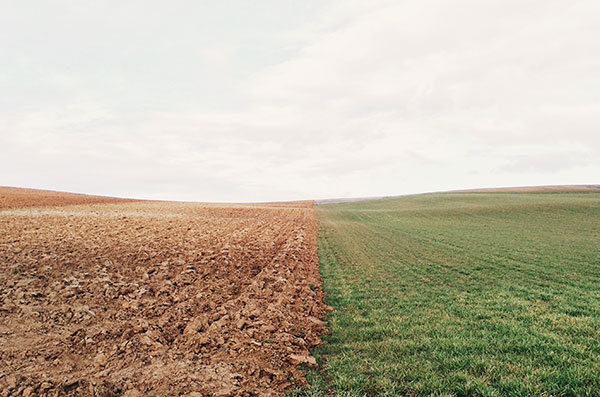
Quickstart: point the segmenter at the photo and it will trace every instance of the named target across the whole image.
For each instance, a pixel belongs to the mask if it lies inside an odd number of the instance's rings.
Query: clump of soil
[[[315,365],[308,351],[321,343],[320,336],[325,330],[322,319],[328,308],[323,302],[316,245],[317,226],[310,203],[295,203],[282,206],[225,206],[179,203],[133,202],[129,203],[83,205],[0,210],[0,352],[0,395],[55,395],[134,396],[150,394],[189,395],[278,395],[305,379],[297,364]]]

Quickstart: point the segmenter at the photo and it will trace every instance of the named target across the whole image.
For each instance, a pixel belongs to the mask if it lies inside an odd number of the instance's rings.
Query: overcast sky
[[[553,0],[243,1],[0,1],[0,185],[28,187],[143,198],[207,201],[261,201],[402,194],[463,188],[524,185],[600,183],[600,1]]]

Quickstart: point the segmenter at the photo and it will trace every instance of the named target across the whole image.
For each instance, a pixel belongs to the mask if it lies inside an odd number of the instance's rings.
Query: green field
[[[328,303],[335,308],[328,319],[332,335],[325,338],[327,343],[314,352],[321,366],[309,374],[309,386],[295,392],[304,395],[431,395],[540,396],[600,395],[600,193],[447,193],[414,196],[358,203],[319,206],[316,210],[320,223],[319,251]]]

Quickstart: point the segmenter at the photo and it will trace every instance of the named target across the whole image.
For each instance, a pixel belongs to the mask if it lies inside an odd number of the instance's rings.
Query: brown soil
[[[46,206],[60,206],[80,204],[110,203],[125,202],[132,202],[137,200],[116,198],[112,197],[98,196],[33,189],[17,188],[0,186],[0,209]]]
[[[8,209],[0,211],[0,395],[197,395],[281,395],[296,383],[305,381],[298,364],[315,365],[308,351],[321,343],[320,336],[325,330],[322,320],[328,308],[323,302],[316,244],[317,225],[311,203],[296,203],[278,207],[267,205],[214,205],[183,203],[133,202],[125,203]],[[35,198],[27,203],[44,201]]]

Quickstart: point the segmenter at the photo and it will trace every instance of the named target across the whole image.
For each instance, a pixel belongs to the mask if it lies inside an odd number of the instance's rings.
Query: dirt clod
[[[305,355],[291,354],[289,357],[291,363],[295,365],[302,364],[307,364],[311,366],[316,366],[316,362],[315,358],[309,355]]]

